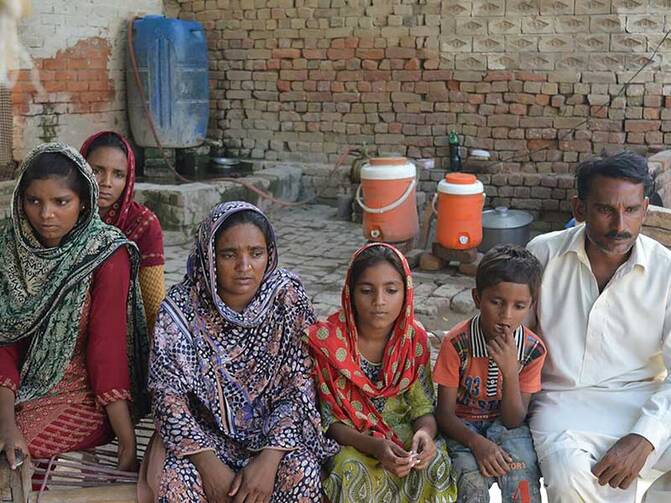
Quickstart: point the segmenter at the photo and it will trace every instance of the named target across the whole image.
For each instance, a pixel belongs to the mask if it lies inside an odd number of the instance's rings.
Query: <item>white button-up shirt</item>
[[[542,375],[543,390],[535,396],[532,412],[531,424],[534,435],[547,440],[547,447],[562,438],[589,438],[590,432],[619,438],[629,433],[636,433],[646,437],[657,449],[671,439],[671,380],[667,371],[671,366],[671,252],[655,241],[645,236],[638,236],[629,258],[616,272],[600,294],[585,249],[585,226],[580,225],[571,229],[538,236],[527,246],[544,267],[540,297],[537,307],[538,328],[546,345],[548,353]]]

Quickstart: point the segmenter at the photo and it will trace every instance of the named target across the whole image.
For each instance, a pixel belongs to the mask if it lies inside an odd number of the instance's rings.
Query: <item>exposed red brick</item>
[[[385,53],[384,49],[368,48],[359,48],[356,52],[356,57],[363,59],[374,60],[380,60],[384,59]]]
[[[391,71],[373,70],[364,71],[364,80],[371,81],[386,81],[391,80]]]
[[[280,79],[284,80],[295,81],[302,81],[308,79],[308,70],[280,70]],[[311,79],[314,80],[320,80],[318,79]]]
[[[359,81],[363,79],[363,71],[359,70],[346,70],[338,72],[337,77],[337,81]]]
[[[333,60],[346,59],[350,59],[354,57],[355,51],[353,48],[343,48],[341,49],[333,48],[327,50],[327,57]]]
[[[447,87],[448,91],[453,92],[455,92],[459,90],[459,82],[457,81],[451,80],[447,82]]]
[[[423,79],[427,81],[448,81],[452,79],[453,73],[451,70],[425,70],[423,73]]]
[[[624,121],[624,128],[626,132],[636,133],[640,133],[650,131],[658,131],[661,126],[661,122],[654,120],[642,120],[628,119]]]
[[[329,92],[308,92],[306,95],[306,101],[313,102],[328,102],[333,101],[333,94]]]
[[[89,82],[85,81],[55,81],[58,85],[58,89],[50,89],[52,82],[45,83],[45,89],[49,92],[64,90],[71,92],[89,91]],[[102,81],[103,87],[105,87],[105,83]],[[91,82],[91,84],[95,84],[97,82]],[[101,90],[99,89],[90,89],[93,90]]]
[[[274,49],[272,52],[272,58],[283,59],[292,59],[301,57],[301,49],[292,49],[288,48],[286,49]]]
[[[513,80],[515,74],[511,71],[490,71],[486,73],[484,80],[487,81],[508,81]]]
[[[511,103],[509,106],[509,110],[511,114],[520,115],[526,115],[527,111],[527,107],[525,104],[517,103]]]
[[[39,77],[46,95],[38,95],[32,83],[32,78],[29,71],[24,70],[14,73],[18,83],[12,88],[11,95],[12,109],[15,120],[15,137],[21,137],[21,132],[26,122],[23,118],[36,105],[40,106],[48,104],[52,106],[51,110],[59,110],[59,103],[63,113],[77,114],[90,113],[94,111],[111,111],[110,104],[115,94],[114,84],[109,75],[108,66],[111,53],[111,49],[108,41],[98,36],[79,40],[74,46],[59,51],[51,58],[37,58],[33,60],[34,67],[41,70]]]
[[[400,71],[393,71],[393,80],[402,82],[405,81],[416,81],[414,82],[421,80],[422,72],[418,70],[404,70]]]
[[[375,103],[386,102],[390,102],[390,93],[378,92],[372,93],[362,93],[361,97],[361,101],[365,103],[368,102]]]
[[[344,47],[347,48],[357,48],[359,45],[359,38],[357,37],[348,37],[344,39]]]
[[[663,138],[663,133],[658,131],[651,131],[653,132],[649,132],[645,133],[645,142],[649,145],[659,145],[664,143]]]
[[[536,72],[520,71],[514,71],[515,80],[528,81],[547,81],[547,73]]]
[[[591,106],[590,109],[590,115],[591,117],[600,118],[607,118],[608,116],[608,107],[599,105],[601,106]]]
[[[372,90],[372,86],[370,82],[366,81],[361,81],[357,83],[357,90],[361,92],[369,92]]]
[[[581,141],[573,140],[564,140],[559,142],[559,149],[564,151],[581,152],[592,152],[592,143],[588,140],[579,140]]]
[[[303,49],[302,52],[303,58],[310,60],[313,59],[326,59],[326,50],[320,49]]]
[[[660,113],[659,108],[647,108],[647,107],[643,109],[643,118],[649,120],[655,120],[660,118]]]
[[[634,144],[641,144],[645,143],[645,134],[643,133],[639,133],[629,132],[631,133],[627,133],[627,143]]]
[[[360,96],[358,93],[348,92],[341,92],[333,95],[333,101],[337,103],[355,103],[361,101],[365,101],[362,97],[360,100]]]
[[[389,126],[389,133],[392,134],[398,134],[402,132],[402,130],[403,124],[395,122],[396,123],[390,123]]]
[[[417,54],[417,50],[413,48],[395,47],[388,47],[385,52],[387,58],[394,59],[409,59],[415,57]]]
[[[309,78],[312,80],[325,80],[332,81],[336,79],[336,72],[331,70],[313,70],[309,72]]]
[[[545,106],[550,104],[550,99],[551,99],[550,95],[540,94],[535,96],[535,103],[538,105]]]
[[[536,151],[551,148],[556,148],[557,142],[553,140],[533,139],[527,141],[527,149],[530,151]]]
[[[420,68],[420,62],[418,58],[412,58],[406,62],[404,66],[405,71],[406,70],[419,70]]]

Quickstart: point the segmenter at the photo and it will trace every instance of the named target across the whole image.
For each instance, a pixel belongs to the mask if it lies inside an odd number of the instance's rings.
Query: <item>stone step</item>
[[[136,183],[135,200],[145,205],[157,214],[164,232],[164,244],[175,245],[191,242],[197,226],[209,213],[212,208],[222,202],[242,199],[266,208],[270,202],[263,199],[256,193],[239,183],[230,181],[218,181],[214,179],[206,182],[199,182],[180,184]],[[253,176],[243,177],[238,180],[260,189],[281,200],[294,202],[298,200],[301,194],[301,184],[302,168],[284,162],[279,166],[266,168],[255,172]]]
[[[644,226],[659,228],[671,231],[671,209],[653,205],[650,205],[644,221]]]

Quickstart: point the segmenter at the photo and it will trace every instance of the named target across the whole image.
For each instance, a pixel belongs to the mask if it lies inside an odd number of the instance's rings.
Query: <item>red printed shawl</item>
[[[86,158],[93,142],[102,135],[113,134],[126,146],[127,156],[127,177],[125,187],[120,197],[110,209],[103,219],[105,223],[116,226],[132,241],[138,246],[141,257],[141,267],[154,266],[164,264],[163,244],[163,236],[160,224],[155,214],[148,208],[133,200],[136,175],[136,161],[134,153],[127,139],[122,135],[113,131],[101,131],[86,139],[80,150],[81,154]]]

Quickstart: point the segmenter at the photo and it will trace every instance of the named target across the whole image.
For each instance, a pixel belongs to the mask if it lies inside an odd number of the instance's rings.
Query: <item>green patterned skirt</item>
[[[342,447],[339,453],[331,459],[327,465],[328,478],[323,482],[323,489],[331,503],[446,503],[456,502],[457,496],[457,488],[451,469],[451,463],[444,440],[437,438],[436,443],[436,455],[427,468],[423,470],[413,470],[405,477],[401,479],[384,470],[376,459],[365,455],[351,446]]]

